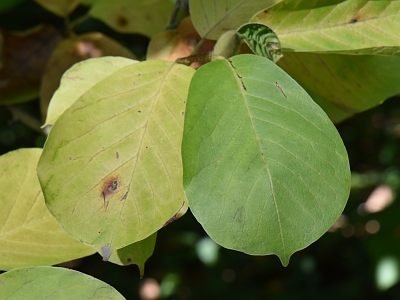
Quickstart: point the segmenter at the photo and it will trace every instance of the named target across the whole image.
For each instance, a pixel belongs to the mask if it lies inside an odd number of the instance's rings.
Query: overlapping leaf
[[[69,107],[94,85],[105,78],[109,76],[121,68],[137,62],[137,61],[131,59],[120,57],[103,57],[90,59],[77,63],[64,73],[61,79],[60,86],[54,94],[49,105],[46,121],[44,125],[53,125],[55,122],[62,114]]]
[[[243,0],[190,0],[190,12],[193,23],[200,36],[206,38],[215,40],[219,38],[222,34],[228,30],[237,29],[242,24],[248,21],[252,15],[253,15],[258,11],[266,8],[282,0],[255,0],[251,1]]]
[[[38,3],[42,6],[47,10],[59,16],[60,17],[66,17],[79,5],[80,1],[81,0],[56,0],[58,1],[50,0],[36,0],[34,1]]]
[[[255,54],[260,55],[266,57],[274,62],[276,62],[282,57],[281,46],[279,39],[273,30],[266,26],[262,24],[256,23],[247,23],[238,28],[238,33],[241,37]]]
[[[307,90],[313,93],[312,97],[326,112],[333,122],[339,122],[359,112],[364,111],[380,104],[388,98],[400,93],[400,57],[394,56],[374,56],[370,55],[360,56],[341,55],[333,54],[303,53],[291,53],[287,52],[283,58],[277,63],[299,83]]]
[[[48,207],[69,234],[85,243],[92,245],[107,259],[114,249],[118,249],[144,239],[158,230],[178,211],[185,199],[182,185],[181,144],[185,106],[189,83],[194,72],[191,68],[164,61],[147,61],[124,67],[91,88],[58,119],[51,131],[38,166],[38,173]]]
[[[251,21],[262,23],[272,28],[280,38],[283,50],[297,51],[330,52],[354,54],[400,55],[400,35],[400,0],[383,0],[379,1],[361,0],[353,0],[341,1],[335,0],[317,1],[291,0],[281,2],[270,8],[260,12],[253,17]]]
[[[76,271],[62,268],[48,267],[33,267],[27,268],[15,269],[0,275],[0,292],[2,299],[13,300],[29,299],[31,300],[54,299],[74,300],[79,299],[106,299],[121,300],[125,299],[122,295],[109,285],[95,278]]]
[[[252,55],[240,55],[227,60],[215,61],[200,68],[194,76],[190,86],[182,147],[185,192],[192,212],[210,236],[218,243],[225,247],[256,255],[277,254],[286,266],[291,255],[318,239],[334,223],[341,213],[347,200],[350,187],[350,177],[347,153],[335,128],[326,115],[294,80],[268,59]]]
[[[105,22],[109,26],[118,32],[129,33],[138,33],[149,36],[152,36],[166,28],[173,8],[173,2],[168,0],[116,0],[112,1],[106,0],[100,0],[93,3],[89,13],[92,17],[97,18]]]
[[[157,233],[155,233],[141,241],[132,244],[117,250],[113,252],[109,259],[109,261],[116,264],[125,266],[128,265],[135,264],[139,267],[140,275],[142,278],[144,274],[144,269],[146,260],[152,255],[155,247]]]
[[[68,236],[62,229],[57,221],[47,210],[36,174],[36,167],[42,149],[20,149],[4,155],[0,157],[0,183],[3,187],[0,191],[0,270],[8,270],[14,268],[39,265],[52,265],[92,254],[96,251],[91,247],[86,246]]]

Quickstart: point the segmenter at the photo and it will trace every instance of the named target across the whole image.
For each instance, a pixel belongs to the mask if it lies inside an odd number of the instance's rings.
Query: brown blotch
[[[350,23],[356,23],[358,20],[354,18],[350,20]]]
[[[128,19],[125,17],[121,15],[117,17],[117,22],[118,26],[123,27],[125,27],[128,23]]]
[[[119,153],[117,151],[116,153],[116,159],[120,158],[119,157]]]
[[[102,185],[101,186],[101,190],[100,194],[101,198],[104,202],[104,205],[107,210],[108,203],[107,199],[110,195],[115,193],[119,190],[121,183],[121,182],[117,175],[116,176],[112,176],[103,181]]]

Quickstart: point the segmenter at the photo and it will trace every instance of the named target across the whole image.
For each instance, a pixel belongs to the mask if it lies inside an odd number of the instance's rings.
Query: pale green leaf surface
[[[44,8],[52,13],[53,13],[60,17],[66,17],[79,5],[80,1],[81,0],[58,0],[56,1],[52,0],[33,0],[42,6]]]
[[[81,273],[77,271],[63,268],[49,267],[32,267],[28,268],[15,269],[0,275],[0,291],[1,299],[8,300],[20,300],[24,299],[35,300],[52,299],[75,300],[104,299],[121,300],[125,299],[122,295],[111,286],[91,276]]]
[[[0,156],[0,185],[3,187],[0,192],[0,270],[8,270],[14,268],[39,265],[51,265],[75,259],[95,253],[93,248],[84,245],[68,236],[62,229],[57,221],[47,210],[36,174],[36,168],[42,149],[20,149]]]
[[[117,250],[113,252],[109,259],[110,262],[120,265],[124,266],[128,265],[135,264],[139,267],[141,278],[144,274],[144,269],[146,260],[152,255],[155,247],[157,233],[154,233],[145,239],[141,241],[132,244]]]
[[[53,125],[60,115],[88,90],[100,81],[109,76],[121,68],[137,62],[137,61],[131,59],[120,57],[103,57],[99,58],[93,58],[77,63],[65,72],[61,79],[60,86],[54,94],[49,105],[46,122],[43,126]]]
[[[352,54],[400,55],[400,5],[400,0],[382,0],[378,1],[362,0],[352,0],[342,1],[338,0],[316,1],[291,0],[279,3],[274,6],[255,15],[251,21],[262,23],[272,28],[279,37],[284,51],[311,52],[331,52]]]
[[[347,154],[340,136],[326,115],[294,80],[268,59],[253,55],[234,56],[230,61],[219,60],[201,67],[194,76],[190,85],[182,146],[182,155],[184,170],[184,188],[192,212],[213,240],[225,247],[256,255],[277,254],[284,265],[288,264],[290,256],[295,252],[306,247],[327,231],[340,215],[346,203],[350,187],[350,175]]]
[[[305,53],[291,53],[287,52],[283,58],[277,64],[282,68],[307,90],[319,96],[315,99],[326,112],[333,122],[339,122],[357,113],[364,111],[380,104],[388,98],[400,93],[400,57],[394,56],[374,56],[370,55],[358,56],[331,54]]]
[[[38,174],[48,207],[69,234],[82,242],[92,245],[103,254],[105,260],[113,251],[144,239],[154,233],[179,210],[185,198],[182,185],[181,144],[185,106],[190,81],[195,71],[188,67],[170,62],[153,60],[130,65],[119,70],[100,82],[85,93],[57,120],[50,133],[38,166]]]
[[[218,39],[223,33],[229,30],[236,29],[241,25],[246,22],[258,11],[273,5],[281,1],[282,0],[255,0],[251,1],[245,0],[190,0],[190,15],[194,26],[201,37],[214,40]]]
[[[93,3],[89,13],[93,18],[98,18],[115,30],[122,33],[139,33],[151,37],[165,29],[167,25],[174,6],[172,2],[167,0],[112,0],[100,0],[94,3]]]

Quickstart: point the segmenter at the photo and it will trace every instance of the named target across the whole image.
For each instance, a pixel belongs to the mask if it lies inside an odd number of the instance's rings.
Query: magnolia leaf
[[[48,208],[71,236],[87,244],[94,246],[103,256],[106,261],[113,251],[142,240],[157,231],[178,211],[185,199],[182,183],[181,144],[185,106],[190,81],[195,71],[188,67],[170,62],[154,60],[133,64],[118,70],[92,87],[69,108],[64,113],[53,126],[38,165],[38,173]]]
[[[281,45],[279,40],[277,36],[274,31],[267,26],[257,23],[247,23],[238,28],[238,34],[255,54],[266,57],[276,63],[279,59],[283,56],[281,52]]]
[[[201,67],[194,76],[190,85],[182,146],[182,155],[184,170],[184,188],[192,212],[213,240],[225,247],[256,255],[277,254],[285,267],[293,253],[308,246],[326,232],[341,214],[348,198],[350,187],[350,177],[348,157],[342,141],[333,124],[322,110],[295,81],[271,61],[261,56],[249,55],[239,55],[227,60],[219,60]]]
[[[47,210],[36,174],[36,166],[42,151],[41,149],[20,149],[0,156],[0,185],[7,188],[0,189],[0,270],[9,270],[13,268],[40,265],[52,265],[75,259],[95,253],[95,249],[82,244],[68,236],[62,229],[57,221]]]
[[[110,262],[120,265],[124,266],[134,264],[136,264],[139,268],[141,279],[144,274],[144,269],[146,260],[152,255],[155,247],[157,233],[155,233],[141,241],[132,244],[117,250],[113,252],[109,259]]]
[[[94,3],[93,3],[89,13],[93,18],[97,18],[105,22],[109,26],[118,32],[127,33],[139,33],[151,37],[166,28],[174,5],[172,1],[168,0],[116,0],[112,1],[106,0],[100,0]]]
[[[80,1],[81,0],[56,0],[58,1],[50,0],[33,0],[42,6],[44,8],[60,17],[66,17],[79,5]]]
[[[76,63],[91,58],[96,58],[104,56],[120,56],[135,59],[134,55],[128,50],[116,41],[100,33],[89,33],[78,36],[74,36],[66,39],[59,43],[46,64],[46,68],[43,74],[40,90],[40,103],[43,119],[45,119],[47,112],[49,103],[54,93],[60,85],[60,81],[63,73]]]
[[[313,52],[330,52],[348,54],[400,55],[400,18],[400,1],[394,0],[371,1],[367,0],[351,0],[343,1],[333,0],[321,1],[287,0],[281,2],[270,8],[260,12],[253,17],[251,21],[262,23],[272,28],[279,37],[284,51]]]
[[[357,113],[364,111],[380,104],[388,98],[396,95],[400,93],[400,74],[398,70],[400,69],[400,57],[394,56],[376,56],[368,55],[362,56],[312,53],[294,53],[286,52],[284,57],[277,64],[289,74],[308,91],[312,92],[312,97],[326,112],[333,122],[337,123]]]
[[[61,116],[63,112],[84,94],[89,89],[103,79],[111,75],[118,70],[128,65],[136,63],[137,61],[131,59],[120,57],[104,57],[100,58],[95,58],[86,60],[75,64],[63,74],[59,87],[54,94],[49,105],[46,122],[43,126],[53,125],[57,119]]]
[[[75,300],[78,299],[104,299],[123,300],[125,298],[111,286],[91,276],[70,269],[51,267],[33,267],[27,268],[15,269],[0,275],[0,291],[3,299],[12,300],[28,299],[32,300],[53,299]]]
[[[236,29],[241,25],[246,22],[257,12],[263,9],[265,9],[281,1],[282,0],[255,0],[251,1],[243,0],[190,0],[190,14],[194,25],[200,36],[204,38],[216,40],[226,31]]]

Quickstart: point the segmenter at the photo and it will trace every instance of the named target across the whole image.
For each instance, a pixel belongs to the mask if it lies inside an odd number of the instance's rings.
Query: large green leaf
[[[51,131],[38,165],[38,174],[48,207],[69,234],[85,243],[92,245],[103,254],[105,260],[113,251],[144,239],[158,230],[179,210],[185,200],[182,184],[181,144],[185,106],[189,84],[194,72],[191,68],[170,62],[153,60],[130,65],[117,71],[91,88],[58,119]]]
[[[93,3],[89,13],[92,17],[100,19],[116,31],[124,33],[138,33],[152,37],[152,36],[166,28],[173,8],[173,2],[169,0],[116,0],[112,1],[108,0],[100,0]]]
[[[287,265],[292,254],[313,242],[329,229],[342,212],[348,197],[350,186],[350,175],[347,154],[341,139],[335,128],[326,115],[294,80],[267,58],[251,55],[239,55],[227,60],[216,61],[199,68],[192,80],[189,92],[182,146],[182,154],[184,169],[184,187],[191,210],[208,234],[218,243],[225,247],[256,255],[277,254],[283,263]]]
[[[144,273],[144,268],[146,260],[152,255],[155,247],[157,233],[155,233],[141,241],[132,244],[117,250],[113,252],[109,259],[109,261],[119,265],[123,265],[124,266],[134,264],[138,266],[140,272],[140,276],[143,277]]]
[[[76,271],[62,268],[48,267],[33,267],[29,268],[15,269],[0,275],[0,291],[1,299],[14,300],[28,299],[31,300],[56,299],[72,300],[107,299],[123,300],[126,299],[111,286],[95,278]]]
[[[370,55],[358,56],[331,54],[303,53],[291,53],[287,52],[283,58],[277,63],[281,67],[306,89],[313,93],[313,98],[326,112],[333,122],[339,122],[359,112],[364,111],[380,104],[388,98],[400,93],[400,57],[394,56],[374,56]]]
[[[229,30],[236,29],[242,24],[248,21],[252,15],[253,15],[258,11],[266,8],[282,0],[255,0],[251,1],[245,0],[190,0],[190,13],[193,24],[201,37],[216,40],[225,32]]]
[[[281,41],[283,50],[300,51],[313,51],[324,52],[331,51],[339,53],[360,54],[400,55],[400,5],[400,0],[381,0],[377,1],[363,0],[332,0],[320,1],[286,0],[266,10],[260,12],[253,17],[251,21],[262,23],[272,28],[276,33]]]
[[[55,122],[62,114],[69,107],[94,85],[105,78],[111,75],[121,68],[137,62],[137,61],[131,59],[120,57],[103,57],[90,59],[77,63],[64,73],[61,79],[60,86],[54,94],[49,105],[48,109],[46,123],[42,126],[53,125]]]
[[[95,252],[92,247],[85,246],[67,235],[46,208],[44,200],[36,174],[36,166],[42,151],[41,149],[20,149],[6,154],[0,157],[0,184],[3,188],[0,191],[0,270],[8,270],[13,268],[40,265],[52,265],[89,255]]]

